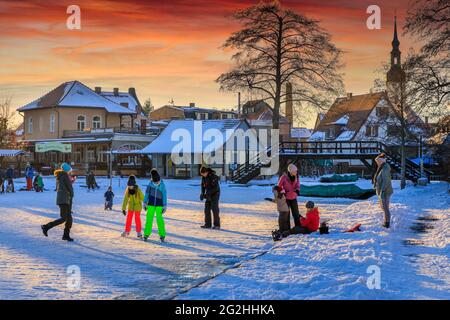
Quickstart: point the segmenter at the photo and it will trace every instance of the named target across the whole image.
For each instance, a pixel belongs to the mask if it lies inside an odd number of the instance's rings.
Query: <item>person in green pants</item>
[[[167,200],[166,188],[164,183],[161,179],[159,174],[156,169],[151,169],[151,180],[148,185],[146,191],[144,199],[144,206],[146,206],[145,210],[147,211],[146,219],[146,223],[144,231],[144,241],[147,241],[152,232],[153,222],[155,215],[157,220],[158,232],[161,242],[165,242],[166,233],[164,220],[162,215],[166,212]]]

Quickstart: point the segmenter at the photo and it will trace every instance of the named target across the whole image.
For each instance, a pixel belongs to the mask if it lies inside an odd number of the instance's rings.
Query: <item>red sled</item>
[[[361,231],[360,226],[361,228],[361,223],[358,223],[356,224],[351,228],[343,232],[352,232],[350,233],[357,231]]]

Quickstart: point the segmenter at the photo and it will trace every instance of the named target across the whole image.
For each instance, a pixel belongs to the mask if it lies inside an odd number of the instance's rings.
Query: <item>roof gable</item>
[[[18,109],[19,112],[43,108],[60,107],[70,107],[93,108],[102,108],[111,113],[130,114],[135,114],[135,112],[112,101],[100,95],[85,85],[78,81],[70,81],[62,84],[45,95],[29,104],[26,105]]]
[[[345,125],[347,130],[353,132],[353,135],[349,139],[353,138],[355,134],[359,131],[368,118],[372,111],[381,99],[385,99],[385,95],[383,91],[377,93],[373,93],[353,96],[349,98],[338,98],[333,104],[317,126],[316,131],[325,132],[330,126],[339,125]]]

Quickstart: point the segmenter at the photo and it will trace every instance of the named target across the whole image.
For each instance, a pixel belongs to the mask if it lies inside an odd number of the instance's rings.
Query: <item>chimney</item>
[[[425,116],[425,124],[428,124],[429,122],[429,117],[427,116]]]
[[[347,98],[350,99],[352,98],[352,93],[347,93]]]
[[[119,88],[115,88],[113,89],[114,95],[114,96],[118,96],[119,94]]]
[[[134,87],[130,87],[128,90],[128,92],[131,96],[136,97],[136,91]]]
[[[97,94],[101,94],[101,87],[95,87],[95,91]]]
[[[189,102],[189,107],[191,108],[195,108],[195,103],[191,102],[190,104]]]
[[[286,86],[286,99],[285,114],[289,121],[291,125],[291,128],[293,125],[293,103],[292,98],[293,100],[292,91],[292,85],[291,83],[287,83]]]
[[[238,117],[240,117],[241,113],[241,94],[242,93],[238,92]]]

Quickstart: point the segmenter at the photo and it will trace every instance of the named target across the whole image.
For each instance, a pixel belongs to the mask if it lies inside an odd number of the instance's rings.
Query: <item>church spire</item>
[[[402,69],[401,64],[401,52],[399,48],[400,42],[398,38],[397,29],[397,18],[398,17],[394,16],[394,33],[392,42],[391,61],[390,69],[387,74],[387,83],[396,83],[403,82],[405,78],[405,74]]]
[[[392,42],[391,61],[391,66],[400,66],[401,64],[401,53],[399,49],[400,43],[397,33],[397,18],[398,17],[394,16],[394,34]]]

